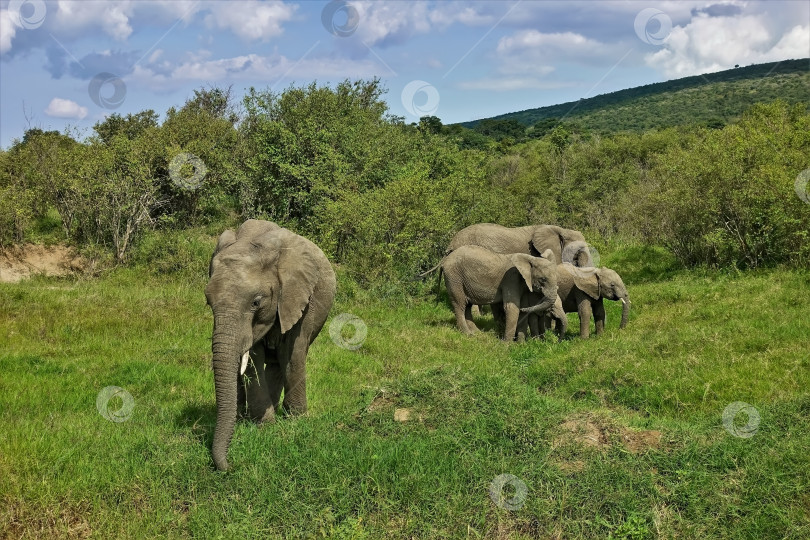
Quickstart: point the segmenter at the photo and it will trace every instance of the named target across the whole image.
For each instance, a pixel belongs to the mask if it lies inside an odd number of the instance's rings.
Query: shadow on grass
[[[181,428],[190,430],[195,439],[208,448],[212,446],[214,430],[216,422],[216,407],[214,403],[202,405],[198,404],[190,404],[185,406],[175,418],[175,425]]]

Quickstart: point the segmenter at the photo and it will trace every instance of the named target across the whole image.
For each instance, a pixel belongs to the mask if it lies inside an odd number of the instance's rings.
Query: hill
[[[689,124],[719,127],[734,121],[747,109],[756,103],[767,102],[780,98],[789,103],[810,102],[810,58],[748,66],[641,86],[556,105],[525,110],[459,124],[465,127],[482,131],[482,124],[492,127],[493,121],[513,121],[525,126],[536,126],[542,132],[560,122],[575,123],[586,129],[600,132],[635,131]]]

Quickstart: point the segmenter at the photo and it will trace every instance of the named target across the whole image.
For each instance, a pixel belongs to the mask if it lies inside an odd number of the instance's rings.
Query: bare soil
[[[71,248],[59,245],[51,246],[45,246],[34,244],[26,244],[21,246],[13,246],[0,251],[0,282],[14,283],[37,274],[43,274],[49,276],[62,276],[77,272],[83,272],[88,264]]]

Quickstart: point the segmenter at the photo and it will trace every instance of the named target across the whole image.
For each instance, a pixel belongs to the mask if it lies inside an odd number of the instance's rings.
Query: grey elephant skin
[[[549,248],[558,262],[567,262],[584,267],[593,266],[584,236],[581,232],[552,225],[534,225],[510,228],[490,223],[482,223],[469,226],[456,233],[447,248],[447,253],[466,245],[473,245],[486,248],[493,252],[502,254],[523,253],[538,256]]]
[[[553,307],[557,294],[557,279],[556,262],[547,259],[526,254],[499,254],[478,246],[461,246],[443,259],[441,265],[458,328],[467,335],[476,332],[477,328],[472,319],[471,306],[488,304],[502,305],[505,320],[504,341],[514,341],[522,307],[527,305],[526,295],[536,293],[539,297],[539,302],[522,310],[526,313],[544,313]]]
[[[620,328],[624,328],[627,323],[630,307],[630,298],[626,287],[618,273],[605,267],[597,268],[579,268],[567,263],[557,265],[558,281],[558,294],[563,308],[566,313],[577,312],[580,319],[580,336],[584,338],[590,337],[590,320],[593,315],[595,323],[596,334],[600,335],[604,330],[606,316],[602,299],[606,299],[623,302],[623,307]]]
[[[309,347],[322,328],[334,301],[336,282],[334,271],[323,252],[309,240],[271,222],[248,219],[237,231],[227,230],[221,234],[209,266],[209,280],[204,294],[213,312],[212,360],[215,382],[217,417],[212,450],[214,464],[218,470],[228,470],[227,452],[234,431],[243,373],[247,378],[243,388],[250,417],[260,422],[274,421],[283,391],[283,409],[291,414],[301,414],[307,410],[306,383],[306,359]]]

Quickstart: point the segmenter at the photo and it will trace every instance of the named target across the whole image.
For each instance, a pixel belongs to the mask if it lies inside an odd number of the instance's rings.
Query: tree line
[[[245,218],[268,218],[309,237],[360,283],[407,278],[436,263],[454,232],[474,222],[494,222],[509,226],[546,222],[581,230],[591,239],[665,246],[685,265],[749,268],[779,265],[807,267],[810,260],[810,203],[798,175],[810,167],[810,117],[805,103],[791,105],[780,100],[751,107],[737,122],[718,129],[695,125],[604,135],[551,123],[535,136],[522,141],[445,125],[431,116],[411,125],[388,111],[379,79],[291,87],[281,92],[251,88],[238,103],[229,88],[198,89],[184,105],[167,110],[163,119],[152,109],[123,116],[115,114],[96,124],[90,137],[31,128],[0,155],[0,243],[23,243],[44,221],[58,222],[59,237],[84,249],[106,254],[125,265],[147,232],[175,232],[199,226],[231,226]]]

